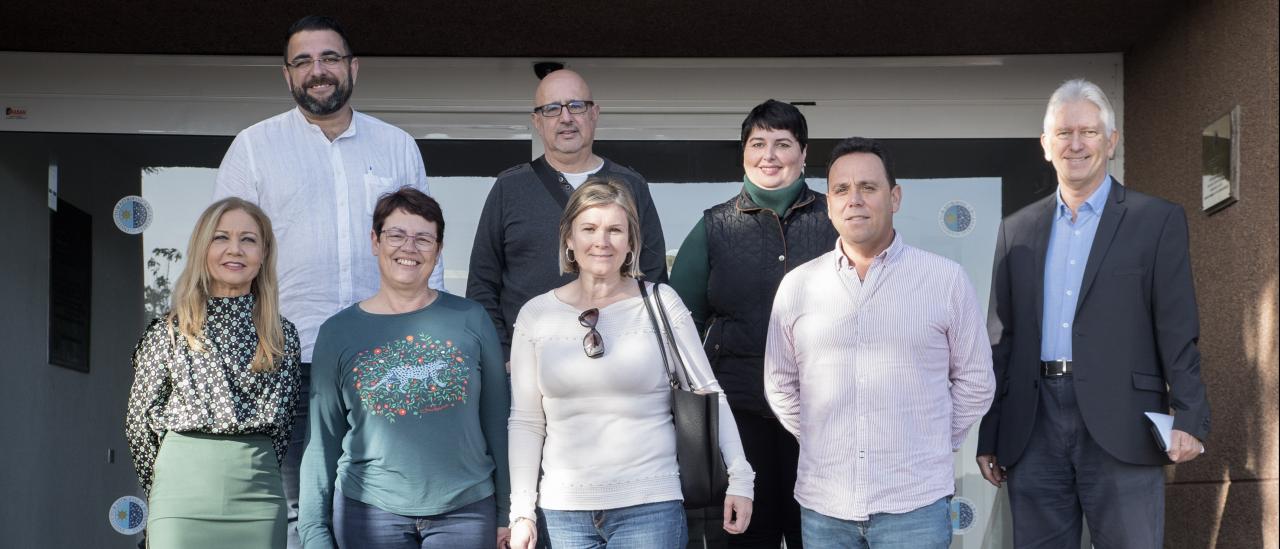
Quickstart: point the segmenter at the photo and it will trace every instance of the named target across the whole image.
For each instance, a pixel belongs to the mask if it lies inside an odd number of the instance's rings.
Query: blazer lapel
[[[1057,205],[1056,195],[1057,191],[1055,186],[1054,193],[1045,199],[1044,204],[1040,208],[1040,214],[1035,216],[1036,222],[1032,241],[1035,251],[1034,291],[1035,301],[1035,312],[1034,319],[1036,328],[1034,333],[1038,334],[1042,333],[1042,326],[1045,270],[1047,258],[1047,252]]]
[[[1077,314],[1081,309],[1080,304],[1088,297],[1090,288],[1099,271],[1124,215],[1126,211],[1125,201],[1125,188],[1117,181],[1113,179],[1111,190],[1094,238],[1084,272],[1076,308]]]

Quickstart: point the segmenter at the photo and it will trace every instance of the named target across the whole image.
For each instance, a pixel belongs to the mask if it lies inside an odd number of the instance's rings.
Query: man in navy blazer
[[[1056,192],[1004,219],[998,235],[988,320],[997,385],[996,399],[980,424],[977,461],[985,478],[996,486],[1008,482],[1016,548],[1079,548],[1083,515],[1096,548],[1162,548],[1164,503],[1163,465],[1186,462],[1199,456],[1210,427],[1209,408],[1200,374],[1198,315],[1189,256],[1187,220],[1181,206],[1125,188],[1105,169],[1119,140],[1113,109],[1102,90],[1086,80],[1070,80],[1057,89],[1047,105],[1041,144],[1060,182]],[[1163,451],[1152,432],[1144,412],[1173,413],[1172,443]]]

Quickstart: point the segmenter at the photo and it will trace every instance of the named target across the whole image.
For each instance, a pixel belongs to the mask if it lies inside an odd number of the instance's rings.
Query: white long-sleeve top
[[[837,244],[835,249],[789,272],[781,283],[773,305],[767,338],[764,382],[767,399],[783,426],[799,438],[800,448],[795,497],[800,504],[821,514],[847,520],[866,520],[875,513],[901,513],[918,509],[954,492],[954,451],[960,447],[969,428],[984,415],[992,401],[995,383],[984,318],[974,290],[962,267],[952,260],[906,245],[899,234],[888,248],[874,259],[863,280]]]
[[[553,510],[600,510],[682,499],[677,463],[668,378],[652,325],[641,296],[627,298],[601,308],[597,327],[603,338],[605,354],[595,360],[584,355],[582,341],[588,330],[577,322],[581,311],[559,300],[551,291],[531,299],[521,310],[516,321],[511,355],[512,407],[509,423],[509,452],[512,482],[511,519],[534,518],[535,504]],[[754,473],[745,457],[732,413],[703,353],[689,312],[672,288],[659,286],[676,341],[692,376],[691,385],[698,389],[720,392],[719,443],[729,474],[728,494],[753,498]],[[540,466],[544,474],[539,485],[538,473]]]
[[[309,123],[298,107],[259,122],[236,135],[217,172],[213,201],[234,195],[261,206],[271,220],[278,245],[277,266],[281,314],[292,321],[299,331],[302,362],[310,364],[315,339],[321,324],[332,315],[376,293],[380,283],[379,269],[370,244],[373,208],[381,195],[407,185],[429,194],[423,161],[416,143],[405,131],[368,115],[353,111],[350,127],[331,142],[317,125]],[[443,289],[443,265],[439,259],[428,284],[435,289]]]

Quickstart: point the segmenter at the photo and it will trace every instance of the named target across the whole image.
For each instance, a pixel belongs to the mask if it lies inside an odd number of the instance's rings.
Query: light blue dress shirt
[[[1055,192],[1056,206],[1045,263],[1041,349],[1041,361],[1072,360],[1072,332],[1077,302],[1085,268],[1100,219],[1110,191],[1112,179],[1108,174],[1101,185],[1080,207],[1074,223],[1070,209],[1063,202],[1060,192]]]

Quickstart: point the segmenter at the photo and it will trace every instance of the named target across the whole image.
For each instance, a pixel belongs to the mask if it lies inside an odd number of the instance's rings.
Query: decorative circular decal
[[[135,535],[145,528],[148,509],[144,501],[134,496],[121,496],[111,506],[109,512],[109,522],[113,529],[122,535]]]
[[[957,200],[946,203],[940,210],[939,223],[944,233],[953,237],[963,237],[969,234],[975,226],[974,211],[973,207],[966,202]]]
[[[118,229],[128,234],[140,234],[148,228],[152,221],[152,208],[146,200],[139,196],[129,195],[119,200],[116,204],[113,211],[113,220]]]
[[[969,530],[973,526],[976,521],[976,509],[972,501],[962,497],[953,497],[951,501],[950,514],[952,529],[954,534],[963,534]]]

